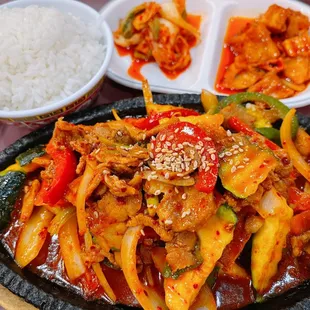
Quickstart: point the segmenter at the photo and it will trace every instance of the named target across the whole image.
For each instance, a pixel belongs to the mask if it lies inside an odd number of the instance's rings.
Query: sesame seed
[[[209,137],[206,137],[205,140],[207,141],[211,141],[213,140]]]
[[[250,159],[246,157],[243,159],[243,161],[248,162]]]
[[[178,133],[180,129],[178,128],[173,131],[176,133]]]
[[[245,167],[246,166],[242,165],[240,165],[236,168],[241,169]]]
[[[150,159],[151,157],[153,160],[154,156],[152,152],[151,152],[149,152]]]
[[[169,136],[167,140],[170,141],[171,141],[175,138],[173,136]]]
[[[232,153],[228,151],[228,152],[225,153],[226,156],[232,156]]]
[[[236,172],[236,168],[237,170],[236,166],[233,166],[231,169],[231,173],[232,173]]]
[[[223,158],[225,155],[225,153],[220,153],[219,156],[219,158]]]
[[[178,148],[183,149],[183,145],[180,143],[179,145],[178,143]]]
[[[210,168],[208,165],[204,170],[207,172],[211,169]]]
[[[162,190],[156,190],[154,194],[156,196],[160,195],[161,191]]]
[[[185,193],[183,195],[182,193],[182,198],[184,201],[187,197],[187,194]]]
[[[230,130],[227,130],[226,133],[229,138],[232,134]]]
[[[168,172],[166,172],[164,177],[166,178],[164,179],[169,179],[170,175]]]
[[[168,219],[167,220],[166,219],[164,223],[167,225],[170,225],[174,222],[172,220]]]
[[[155,149],[155,153],[156,151],[157,153],[161,151],[161,147],[160,149],[159,147]]]
[[[233,145],[232,148],[234,149],[238,149],[240,147],[237,145]]]
[[[142,228],[140,231],[143,236],[145,236],[145,234]]]
[[[183,179],[186,180],[190,178],[190,176],[188,175],[186,176],[184,176]]]
[[[194,168],[195,170],[198,166],[198,161],[196,159],[194,162]]]
[[[146,134],[144,133],[142,137],[142,140],[145,140],[146,138]]]
[[[236,150],[232,153],[235,155],[239,153],[239,152],[240,151]]]
[[[151,149],[153,150],[155,148],[155,144],[153,143],[151,143]]]
[[[166,139],[166,135],[164,134],[160,137],[160,141],[162,141],[162,142]]]
[[[183,177],[183,174],[182,173],[178,173],[177,176],[179,177]]]
[[[197,146],[196,144],[195,149],[200,150],[201,150],[202,146],[198,145]]]
[[[211,160],[215,160],[216,158],[215,154],[211,154]]]
[[[215,165],[214,163],[208,163],[208,166],[211,167]]]
[[[179,191],[177,187],[174,188],[176,193],[179,193]]]
[[[233,161],[232,158],[229,162],[230,165],[233,165]]]
[[[202,161],[206,161],[206,156],[202,156],[201,159]]]
[[[241,148],[239,148],[238,151],[242,153],[245,151]]]
[[[241,142],[239,142],[239,145],[241,146],[245,145]]]
[[[188,211],[184,211],[181,216],[181,218],[184,218],[192,212],[189,210]]]
[[[98,211],[94,211],[93,216],[94,214],[94,217],[98,219],[99,218],[99,214]]]

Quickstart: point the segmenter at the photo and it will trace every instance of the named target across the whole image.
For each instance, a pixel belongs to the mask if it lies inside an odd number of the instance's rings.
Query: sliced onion
[[[16,248],[15,259],[18,265],[22,268],[29,264],[39,253],[46,239],[47,233],[47,229],[54,215],[44,207],[40,207],[34,211],[32,215],[23,228],[18,240],[17,246]]]
[[[121,256],[123,272],[125,276],[127,282],[132,292],[140,304],[143,308],[149,310],[168,309],[163,298],[153,289],[142,284],[139,279],[137,270],[136,265],[136,250],[139,239],[141,235],[142,226],[137,226],[128,228],[123,238],[121,249]]]
[[[80,276],[86,272],[86,269],[82,258],[81,251],[80,243],[77,230],[77,221],[75,216],[72,216],[62,227],[59,232],[59,236],[60,252],[64,261],[66,270],[69,278],[73,281],[80,277]]]
[[[90,183],[94,176],[94,171],[92,167],[87,162],[86,167],[83,176],[78,189],[76,203],[77,218],[78,222],[79,232],[80,235],[84,235],[87,229],[86,221],[85,200],[86,202],[87,189]]]
[[[101,267],[99,263],[94,263],[92,266],[95,273],[99,280],[99,281],[105,292],[112,301],[114,302],[116,301],[116,297],[104,274]]]

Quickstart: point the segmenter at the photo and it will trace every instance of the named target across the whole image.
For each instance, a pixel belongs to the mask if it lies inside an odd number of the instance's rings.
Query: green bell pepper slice
[[[219,103],[217,111],[218,112],[227,106],[232,103],[238,104],[242,104],[247,102],[258,101],[265,103],[271,108],[277,110],[280,118],[283,120],[285,116],[289,111],[290,109],[280,101],[273,97],[264,94],[252,92],[241,92],[243,93],[234,94],[222,99]],[[297,117],[295,116],[292,121],[292,134],[295,138],[299,126]]]

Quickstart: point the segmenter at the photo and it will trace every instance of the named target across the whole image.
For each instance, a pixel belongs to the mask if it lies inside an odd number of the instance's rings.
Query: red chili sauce
[[[130,55],[132,60],[131,66],[129,67],[128,72],[129,76],[137,80],[142,81],[146,78],[141,74],[141,70],[143,66],[149,63],[153,63],[156,61],[152,58],[148,60],[135,59],[133,53],[134,55],[134,48],[126,48],[119,46],[115,44],[116,50],[117,48],[118,53],[121,57]],[[163,73],[170,79],[173,80],[177,78],[181,74],[190,66],[190,62],[187,67],[181,70],[170,71],[162,68],[160,68]],[[193,15],[189,14],[187,17],[187,22],[189,23],[197,29],[199,29],[201,24],[201,15]],[[191,48],[195,46],[197,41],[194,37],[192,40],[187,42]]]
[[[59,245],[57,236],[47,238],[45,243],[38,256],[27,268],[42,277],[51,280],[55,280],[63,286],[81,295],[87,300],[102,299],[109,302],[109,298],[105,294],[100,284],[98,279],[91,268],[75,283],[70,283],[65,271],[63,261],[60,256],[59,249]],[[250,277],[246,278],[233,277],[225,274],[218,275],[212,289],[217,305],[218,309],[230,310],[245,306],[255,301],[255,295]],[[278,295],[310,278],[309,255],[303,254],[299,259],[292,257],[290,247],[284,253],[278,267],[278,272],[274,278],[270,286],[263,295],[265,297],[270,297]],[[117,298],[117,302],[131,306],[138,306],[138,303],[129,288],[122,271],[113,269],[101,263],[103,271]],[[20,230],[22,226],[19,222],[21,201],[19,201],[13,214],[13,221],[7,230],[1,236],[1,241],[5,247],[13,257]],[[164,294],[163,285],[163,278],[153,265],[151,271],[157,292],[162,295]],[[237,263],[245,268],[250,276],[250,250],[247,246],[246,249],[237,262]],[[146,238],[156,238],[156,234],[153,230],[146,228]],[[147,276],[144,270],[139,275],[142,282],[147,284]]]
[[[228,26],[226,34],[224,41],[224,45],[218,70],[215,85],[215,89],[219,92],[224,93],[230,95],[238,92],[238,91],[225,88],[220,85],[223,79],[226,71],[229,66],[234,62],[236,56],[230,48],[226,43],[227,39],[241,32],[241,31],[247,24],[252,22],[253,20],[252,18],[240,17],[234,17],[229,20]]]

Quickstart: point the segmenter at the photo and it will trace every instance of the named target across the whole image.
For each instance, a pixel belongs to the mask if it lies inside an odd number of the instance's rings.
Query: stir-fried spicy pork
[[[210,309],[235,309],[245,305],[280,293],[310,277],[307,261],[310,249],[310,167],[308,163],[310,144],[309,134],[299,127],[295,114],[276,99],[258,94],[236,94],[218,103],[215,96],[203,91],[201,99],[207,113],[201,114],[196,111],[175,106],[154,104],[149,90],[144,83],[147,117],[120,119],[114,110],[116,120],[91,126],[70,124],[61,119],[56,123],[53,135],[47,145],[36,147],[17,157],[16,163],[1,172],[0,184],[1,200],[0,210],[1,228],[7,227],[2,234],[2,241],[11,252],[20,268],[28,267],[45,277],[69,284],[87,299],[102,298],[111,303],[124,303],[130,305],[139,305],[145,309],[196,309],[203,307]],[[244,107],[245,102],[257,108],[258,114],[251,113],[251,109]],[[271,126],[282,121],[280,130]],[[270,127],[258,127],[263,123]],[[290,272],[290,280],[284,276]]]

